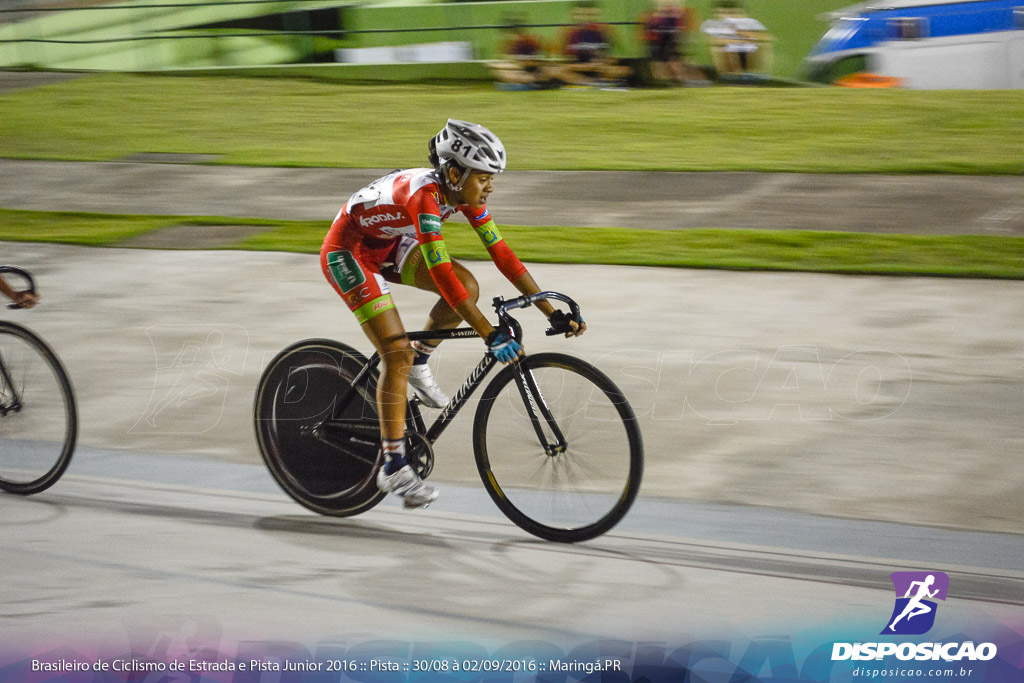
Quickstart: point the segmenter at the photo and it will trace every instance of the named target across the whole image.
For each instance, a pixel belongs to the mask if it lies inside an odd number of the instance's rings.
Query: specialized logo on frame
[[[879,634],[883,635],[919,635],[927,633],[934,626],[938,600],[945,601],[949,586],[949,578],[947,574],[937,571],[920,571],[916,572],[895,572],[890,575],[893,582],[896,595],[893,611],[886,626]]]

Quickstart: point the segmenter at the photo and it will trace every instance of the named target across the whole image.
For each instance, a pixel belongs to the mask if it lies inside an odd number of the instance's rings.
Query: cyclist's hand
[[[15,292],[10,299],[20,308],[33,308],[38,302],[39,296],[28,291],[24,291],[20,292]]]
[[[495,329],[487,338],[486,342],[489,350],[496,359],[503,363],[508,363],[516,361],[523,353],[521,345],[514,339],[506,331]]]
[[[581,318],[577,321],[570,316],[561,311],[556,310],[548,319],[551,326],[549,334],[562,334],[566,337],[578,336],[584,333],[587,329],[585,321]]]

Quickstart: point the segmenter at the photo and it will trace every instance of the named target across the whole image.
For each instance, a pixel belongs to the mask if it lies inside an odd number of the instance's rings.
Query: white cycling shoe
[[[408,381],[416,396],[427,406],[433,408],[443,408],[449,403],[450,399],[438,385],[428,365],[423,363],[411,367],[409,372]]]
[[[382,491],[395,494],[402,498],[404,507],[409,508],[426,507],[438,498],[439,492],[436,488],[424,483],[408,464],[389,475],[385,474],[383,466],[378,472],[377,481],[378,488]]]

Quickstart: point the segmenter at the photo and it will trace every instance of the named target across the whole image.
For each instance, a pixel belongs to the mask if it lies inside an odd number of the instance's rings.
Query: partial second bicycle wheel
[[[321,514],[335,516],[351,516],[368,510],[381,501],[385,494],[378,490],[375,480],[380,436],[375,397],[376,372],[368,384],[357,388],[356,393],[344,408],[338,409],[338,400],[352,384],[365,358],[355,350],[331,340],[307,340],[290,346],[276,356],[266,368],[258,385],[254,408],[256,436],[264,460],[273,477],[285,492],[302,505]],[[341,445],[316,427],[332,416],[364,434],[365,438]]]
[[[52,486],[66,470],[72,458],[77,437],[77,413],[73,390],[67,375],[59,360],[40,338],[30,331],[14,323],[0,322],[0,489],[12,493],[26,495],[40,492]]]
[[[639,491],[643,469],[643,445],[638,423],[626,398],[608,377],[580,358],[556,353],[543,353],[525,357],[515,366],[506,367],[487,387],[480,400],[474,424],[474,451],[481,478],[494,503],[518,526],[537,537],[560,542],[578,542],[592,539],[610,530],[627,514]],[[544,446],[563,440],[565,448],[557,452]],[[528,391],[522,391],[516,375],[527,380]],[[536,431],[539,422],[544,434],[544,443]]]

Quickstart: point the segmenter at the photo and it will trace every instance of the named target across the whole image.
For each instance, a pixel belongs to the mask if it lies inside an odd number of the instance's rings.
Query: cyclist
[[[408,385],[426,406],[443,408],[449,400],[434,379],[426,361],[440,340],[410,344],[387,283],[410,285],[442,295],[429,314],[425,330],[454,328],[464,320],[483,338],[494,357],[504,363],[514,362],[523,351],[507,330],[496,330],[476,305],[480,290],[474,276],[460,263],[448,257],[441,230],[444,221],[458,211],[465,215],[500,271],[523,295],[541,292],[532,276],[502,239],[486,207],[494,176],[506,169],[505,147],[493,133],[477,124],[452,119],[427,143],[432,168],[399,169],[371,183],[351,196],[334,221],[321,249],[321,267],[329,282],[345,300],[383,360],[377,394],[384,460],[377,482],[379,489],[403,497],[405,507],[428,506],[439,495],[437,489],[422,482],[405,460],[405,406]],[[583,333],[587,326],[554,309],[546,300],[535,304],[555,329],[572,337]]]
[[[39,299],[39,296],[28,291],[15,291],[0,275],[0,293],[9,298],[16,304],[24,308],[30,308],[36,305]]]

